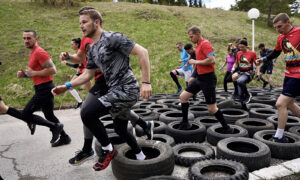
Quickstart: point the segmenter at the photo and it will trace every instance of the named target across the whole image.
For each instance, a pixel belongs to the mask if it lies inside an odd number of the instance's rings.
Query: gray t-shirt
[[[133,86],[138,86],[137,81],[132,71],[129,61],[129,55],[131,51],[135,45],[135,43],[122,34],[117,32],[104,31],[101,36],[99,41],[93,44],[90,48],[88,54],[88,59],[86,69],[94,69],[99,68],[104,75],[107,85],[110,89],[114,89],[114,87],[132,84],[136,84]]]

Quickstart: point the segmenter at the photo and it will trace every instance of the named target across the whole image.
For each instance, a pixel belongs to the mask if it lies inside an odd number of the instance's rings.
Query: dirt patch
[[[148,21],[152,19],[156,20],[160,19],[160,16],[157,12],[153,11],[155,12],[149,11],[138,11],[140,12],[136,12],[136,16],[141,19],[144,19]]]

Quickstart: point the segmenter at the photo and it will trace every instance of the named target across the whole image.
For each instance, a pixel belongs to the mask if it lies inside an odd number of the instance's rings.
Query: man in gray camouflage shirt
[[[114,129],[118,135],[126,141],[136,155],[137,160],[144,160],[146,158],[133,135],[127,131],[127,125],[130,118],[130,109],[138,100],[139,94],[146,99],[150,97],[152,90],[150,82],[150,65],[148,52],[146,49],[130,40],[121,33],[104,31],[102,28],[102,18],[99,12],[94,9],[91,9],[80,12],[80,27],[85,36],[91,38],[94,43],[89,49],[88,58],[88,63],[85,72],[77,79],[67,82],[63,85],[55,87],[52,92],[55,96],[63,93],[67,90],[85,83],[92,79],[97,68],[103,73],[108,87],[108,93],[95,100],[90,102],[90,107],[81,112],[81,117],[84,124],[94,135],[102,145],[102,155],[93,168],[98,171],[104,169],[108,166],[116,151],[109,140],[104,127],[99,118],[104,115],[110,113],[113,118]],[[137,55],[139,59],[142,71],[142,86],[140,91],[139,86],[130,66],[129,59],[129,54]]]

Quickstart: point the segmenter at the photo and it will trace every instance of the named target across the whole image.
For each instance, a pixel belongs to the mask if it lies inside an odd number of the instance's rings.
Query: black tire
[[[139,117],[145,121],[157,120],[159,119],[159,115],[155,113],[153,113],[151,109],[147,109],[145,108],[143,109],[139,108],[137,109],[132,109]]]
[[[175,144],[175,142],[174,138],[166,134],[154,134],[153,137],[153,141],[158,141],[169,144],[172,148]],[[142,136],[141,138],[145,140],[147,139],[147,136]]]
[[[141,140],[143,141],[138,141],[138,143],[142,149],[142,150],[148,159],[144,161],[135,160],[135,155],[131,149],[127,144],[122,145],[118,150],[112,162],[112,169],[114,176],[118,179],[127,180],[136,180],[157,175],[171,175],[173,171],[175,165],[174,154],[172,148],[168,144],[160,142],[154,141],[147,141]]]
[[[140,101],[136,103],[132,108],[132,109],[136,109],[141,108],[142,109],[146,108],[146,106],[150,105],[155,104],[155,102],[149,101]]]
[[[276,130],[261,130],[263,131],[256,132],[253,137],[253,138],[258,140],[264,143],[268,146],[269,146],[271,153],[271,157],[275,158],[288,160],[298,158],[300,157],[300,138],[299,136],[292,133],[286,132],[283,134],[290,140],[288,141],[292,143],[280,143],[271,141],[273,135],[275,134]]]
[[[147,109],[149,109],[153,111],[155,109],[168,108],[168,106],[164,104],[154,104],[146,106]]]
[[[113,125],[113,121],[109,121],[111,122],[104,123],[104,126],[107,134],[114,133],[115,133],[115,131]],[[129,132],[133,132],[133,128],[131,124],[132,123],[128,123],[128,124],[127,128]]]
[[[269,147],[263,143],[257,140],[243,137],[230,137],[232,138],[227,138],[222,140],[218,142],[217,147],[217,158],[224,159],[228,159],[243,163],[248,169],[250,171],[252,171],[267,167],[270,165],[271,157],[271,153]]]
[[[261,130],[274,130],[275,127],[274,127],[273,123],[272,123],[267,120],[255,118],[244,118],[235,122],[235,124],[246,129],[248,132],[249,137],[251,137],[252,138],[255,133]]]
[[[179,99],[180,94],[167,94],[167,97],[165,98],[170,99]]]
[[[210,115],[209,111],[208,111],[206,106],[200,105],[196,106],[193,106],[189,108],[189,112],[191,112],[194,116],[195,118],[204,116],[208,116]]]
[[[120,146],[121,145],[125,143],[125,141],[120,138],[118,134],[114,133],[110,133],[109,135],[108,133],[108,137],[110,141],[115,148],[118,149]],[[102,151],[102,146],[100,142],[96,139],[94,142],[94,148],[96,153],[100,158]]]
[[[105,123],[113,121],[113,120],[110,114],[106,114],[108,115],[105,115],[99,118],[99,120],[103,123]]]
[[[154,121],[154,126],[153,133],[156,134],[165,134],[165,133],[167,126],[164,122],[156,121]],[[139,137],[145,135],[144,131],[140,126],[136,125],[135,130],[136,128],[136,135]]]
[[[206,131],[206,129],[204,125],[194,122],[195,121],[190,122],[192,126],[191,129],[187,130],[179,130],[178,128],[180,124],[179,120],[174,122],[172,122],[167,125],[166,134],[167,134],[174,138],[174,139],[176,143],[189,142],[201,142],[205,141]]]
[[[172,107],[176,109],[181,110],[181,102],[180,101],[178,102],[173,102],[171,106]],[[200,101],[189,101],[189,105],[190,107],[199,105],[200,103]]]
[[[207,130],[207,140],[211,145],[216,146],[219,141],[226,138],[231,137],[248,137],[248,131],[245,129],[239,126],[235,125],[228,125],[235,130],[234,131],[232,134],[226,134],[222,133],[222,128],[221,124],[211,125]]]
[[[167,95],[165,94],[154,94],[149,97],[148,101],[151,101],[155,102],[160,99],[165,99]]]
[[[203,124],[206,128],[206,129],[213,125],[218,124],[219,122],[216,118],[215,116],[202,116],[204,117],[199,117],[195,119],[195,123],[196,122]]]
[[[273,109],[265,108],[253,108],[255,109],[250,109],[249,114],[250,112],[250,118],[255,118],[266,119],[271,116],[273,115],[277,115],[277,110]]]
[[[137,109],[132,109],[132,111],[134,111],[137,115],[141,116],[145,116],[150,115],[152,111],[150,109],[142,108],[135,108]]]
[[[300,118],[293,116],[288,116],[288,119],[286,123],[285,128],[286,131],[290,128],[294,126],[300,126]],[[278,117],[276,114],[275,116],[271,116],[267,118],[268,121],[274,124],[275,128],[277,128],[278,124]]]
[[[234,101],[232,100],[226,100],[219,102],[217,105],[217,106],[219,109],[230,108],[234,106]]]
[[[234,124],[236,120],[249,117],[249,113],[247,111],[239,109],[229,108],[224,108],[226,109],[222,109],[222,112],[225,120],[229,123]]]
[[[146,178],[140,179],[143,180],[184,180],[180,178],[175,176],[165,176],[161,175],[163,176],[153,176]]]
[[[192,180],[248,180],[249,174],[248,169],[241,163],[234,161],[230,160],[215,159],[211,160],[200,161],[196,163],[189,168],[189,178]]]
[[[273,109],[273,106],[267,104],[257,103],[250,103],[248,104],[247,105],[248,109],[261,108],[268,108]]]
[[[179,98],[177,99],[163,99],[157,100],[158,105],[159,104],[163,104],[166,105],[170,108],[172,108],[172,103],[176,102],[180,102]]]
[[[168,124],[175,121],[181,121],[182,119],[182,112],[177,110],[178,111],[170,111],[160,114],[159,119],[159,121],[161,121],[167,124]],[[188,120],[190,121],[194,121],[194,116],[193,114],[189,112],[188,115]]]
[[[215,157],[215,153],[213,148],[207,145],[205,145],[197,143],[182,143],[174,146],[173,148],[175,160],[175,164],[181,165],[187,167],[188,167],[195,163],[195,162],[202,161],[208,159],[214,159]],[[197,155],[195,155],[192,157],[187,157],[182,155],[181,153],[185,152],[189,152],[187,151],[197,152],[201,154],[201,156]]]
[[[173,108],[157,108],[159,109],[155,109],[154,108],[153,113],[159,114],[159,115],[165,112],[171,111],[175,111],[177,109]]]
[[[256,103],[268,104],[274,106],[275,106],[277,100],[278,99],[273,96],[269,96],[265,95],[267,96],[263,95],[265,96],[256,96],[251,99],[251,102]]]
[[[289,128],[289,130],[288,131],[297,135],[300,137],[300,126],[296,126]]]

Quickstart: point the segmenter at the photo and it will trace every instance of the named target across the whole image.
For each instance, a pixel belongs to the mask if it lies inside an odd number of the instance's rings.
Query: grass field
[[[234,42],[235,39],[245,37],[250,41],[252,33],[251,28],[251,22],[245,12],[227,11],[184,7],[164,6],[145,4],[121,3],[105,2],[99,3],[95,3],[82,4],[96,7],[103,14],[103,29],[108,30],[121,32],[126,35],[131,39],[148,49],[150,55],[151,67],[151,80],[153,89],[153,93],[175,93],[176,87],[168,73],[178,65],[179,53],[175,47],[175,44],[180,41],[188,43],[187,29],[193,25],[197,25],[201,27],[203,36],[211,41],[214,47],[216,55],[216,70],[222,65],[226,56],[226,50],[228,42]],[[7,104],[20,108],[24,106],[33,94],[33,82],[29,79],[16,79],[16,72],[20,69],[26,69],[28,62],[29,51],[25,48],[22,38],[22,32],[26,29],[33,29],[37,31],[39,36],[39,45],[49,52],[59,72],[53,77],[56,85],[69,81],[76,71],[60,63],[59,56],[60,52],[67,51],[74,53],[70,47],[70,42],[72,38],[83,36],[79,27],[78,13],[80,7],[76,7],[67,9],[62,7],[49,7],[41,4],[20,0],[16,1],[0,0],[0,30],[1,34],[0,39],[0,59],[3,63],[0,67],[0,94]],[[256,47],[259,42],[264,42],[268,48],[272,48],[275,46],[277,34],[274,29],[265,27],[265,23],[262,19],[256,21]],[[279,60],[275,68],[273,78],[276,86],[281,86],[284,75],[285,63]],[[74,98],[68,92],[62,96],[54,98],[56,107],[68,106],[76,103]],[[141,77],[140,66],[136,57],[131,57],[131,63],[133,70],[139,81]],[[218,87],[222,87],[223,76],[226,72],[215,70],[218,77]],[[78,89],[83,99],[86,94],[86,90],[83,87]],[[261,82],[252,81],[249,86],[261,86]],[[292,19],[294,25],[299,24],[300,19]],[[184,85],[184,80],[180,78],[180,82]]]

